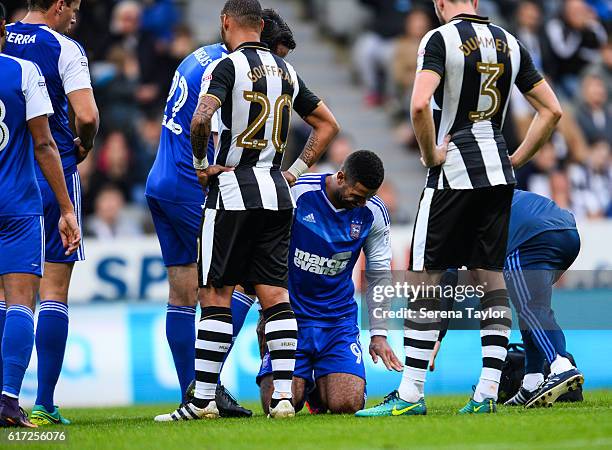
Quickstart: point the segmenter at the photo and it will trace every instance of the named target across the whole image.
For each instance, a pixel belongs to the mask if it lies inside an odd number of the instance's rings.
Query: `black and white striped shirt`
[[[452,19],[449,23],[431,31],[423,39],[419,49],[417,70],[434,72],[441,77],[441,82],[432,99],[432,106],[438,145],[442,144],[446,135],[452,135],[445,164],[428,170],[427,187],[437,189],[470,189],[515,183],[515,178],[502,132],[512,87],[515,83],[522,93],[526,93],[543,81],[543,77],[538,73],[528,52],[514,36],[484,17],[462,14]]]
[[[209,66],[203,77],[201,95],[208,95],[217,99],[221,106],[219,114],[219,141],[215,151],[214,164],[230,167],[235,167],[235,171],[223,173],[211,183],[205,206],[209,209],[234,210],[262,209],[273,210],[293,209],[295,205],[288,185],[280,170],[283,154],[286,147],[292,108],[304,118],[313,112],[320,101],[305,85],[292,66],[281,58],[272,54],[264,44],[256,42],[241,44],[233,53]]]

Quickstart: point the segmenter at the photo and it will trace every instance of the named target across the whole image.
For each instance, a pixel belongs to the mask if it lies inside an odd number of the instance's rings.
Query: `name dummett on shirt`
[[[261,65],[256,67],[249,71],[247,75],[250,80],[254,83],[260,79],[267,76],[275,76],[280,78],[287,82],[292,86],[294,85],[294,81],[288,72],[279,67],[270,65]]]
[[[500,39],[496,39],[487,37],[484,38],[479,36],[477,37],[472,37],[468,39],[460,46],[459,45],[459,50],[462,51],[465,56],[469,56],[472,52],[477,50],[479,48],[495,48],[499,52],[506,54],[510,54],[512,50],[507,43]]]

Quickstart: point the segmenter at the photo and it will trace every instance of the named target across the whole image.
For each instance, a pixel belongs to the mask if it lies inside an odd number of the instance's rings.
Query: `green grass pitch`
[[[612,449],[612,391],[586,391],[586,402],[579,404],[556,404],[553,408],[525,410],[521,408],[500,407],[497,415],[460,416],[455,412],[467,401],[467,396],[428,397],[428,415],[424,417],[355,418],[351,416],[311,416],[303,411],[293,419],[278,421],[269,420],[260,413],[250,419],[228,419],[154,424],[152,416],[169,411],[173,405],[144,406],[121,408],[79,409],[64,409],[65,416],[73,420],[73,425],[66,427],[43,428],[50,431],[66,430],[67,437],[66,443],[29,445],[23,443],[1,446],[5,448],[45,448],[112,449],[279,449],[349,449],[353,450],[392,449],[438,450],[523,449]],[[256,411],[261,411],[257,404],[247,404]]]

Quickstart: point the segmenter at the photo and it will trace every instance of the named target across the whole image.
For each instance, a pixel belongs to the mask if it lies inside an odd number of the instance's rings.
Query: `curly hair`
[[[359,150],[348,156],[344,162],[342,169],[348,182],[351,184],[360,183],[368,189],[378,189],[382,184],[384,180],[384,168],[382,160],[372,151],[364,150]]]
[[[297,45],[291,29],[282,17],[273,9],[264,9],[262,15],[264,22],[264,28],[261,37],[261,41],[266,44],[273,52],[280,43],[285,46],[290,50],[294,50]]]

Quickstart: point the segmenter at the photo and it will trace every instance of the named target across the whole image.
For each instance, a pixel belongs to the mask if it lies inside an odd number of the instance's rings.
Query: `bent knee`
[[[360,398],[353,398],[338,400],[333,400],[329,401],[328,407],[329,411],[333,414],[353,414],[360,410],[364,407],[364,399],[362,395]]]

